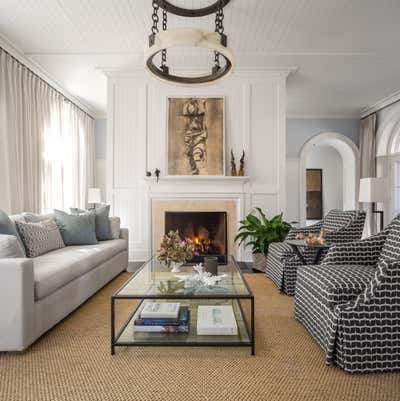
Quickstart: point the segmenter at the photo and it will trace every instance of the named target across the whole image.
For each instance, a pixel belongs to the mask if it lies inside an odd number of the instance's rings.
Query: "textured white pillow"
[[[55,220],[55,218],[54,213],[44,214],[39,214],[28,212],[24,212],[22,215],[24,219],[25,222],[30,223],[36,223],[41,222],[47,220]]]
[[[37,223],[28,223],[16,222],[17,228],[25,246],[27,257],[32,258],[38,256],[56,249],[59,249],[65,247],[59,228],[54,220],[45,220]]]
[[[112,239],[119,239],[120,237],[120,218],[118,217],[109,217],[111,231]]]
[[[23,258],[25,257],[24,252],[16,236],[10,235],[0,234],[0,258]]]

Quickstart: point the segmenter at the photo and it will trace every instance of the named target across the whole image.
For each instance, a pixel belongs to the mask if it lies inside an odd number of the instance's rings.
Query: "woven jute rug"
[[[157,400],[202,400],[207,401],[254,400],[287,401],[293,400],[322,401],[362,401],[366,400],[383,401],[400,401],[400,373],[350,375],[335,367],[325,367],[323,353],[306,331],[293,317],[293,299],[279,293],[276,286],[261,274],[247,275],[247,279],[255,295],[256,303],[256,356],[251,357],[248,348],[134,348],[117,348],[114,356],[110,356],[110,296],[129,276],[126,272],[112,282],[39,340],[24,353],[0,353],[0,400],[58,401],[65,400],[83,401],[98,400],[116,401]],[[121,301],[118,308],[119,324],[134,305],[129,301]]]

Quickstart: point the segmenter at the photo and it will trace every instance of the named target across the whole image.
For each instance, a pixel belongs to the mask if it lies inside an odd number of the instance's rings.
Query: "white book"
[[[150,332],[169,333],[188,333],[190,327],[186,326],[134,326],[134,331],[137,332]]]
[[[197,335],[238,335],[238,330],[237,325],[232,305],[208,305],[206,306],[199,306],[197,312]]]
[[[140,313],[140,318],[168,318],[177,319],[178,317],[180,307],[180,303],[156,302],[145,302],[143,307]]]

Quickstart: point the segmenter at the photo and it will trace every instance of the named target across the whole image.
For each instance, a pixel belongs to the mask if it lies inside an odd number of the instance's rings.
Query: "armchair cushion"
[[[336,231],[343,227],[347,226],[355,219],[357,211],[343,211],[334,209],[330,211],[324,218],[322,222],[322,227],[325,231],[330,232]]]
[[[387,236],[386,231],[379,234],[362,240],[348,243],[339,244],[331,247],[328,252],[322,263],[324,265],[355,265],[355,264],[367,266],[376,266],[377,263]]]

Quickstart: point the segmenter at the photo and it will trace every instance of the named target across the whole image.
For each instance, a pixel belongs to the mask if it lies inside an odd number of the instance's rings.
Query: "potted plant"
[[[245,246],[252,246],[253,268],[258,270],[265,271],[266,263],[266,257],[269,245],[273,242],[280,242],[285,239],[291,227],[287,222],[283,221],[282,214],[277,215],[269,220],[267,218],[260,208],[255,208],[255,211],[251,212],[244,220],[240,221],[241,225],[235,238],[235,241],[239,241],[239,245],[244,242]]]
[[[164,263],[170,268],[172,272],[179,272],[179,268],[186,262],[192,259],[195,253],[194,245],[187,241],[180,238],[178,230],[175,231],[171,230],[170,232],[164,235],[159,249],[157,257],[159,261]]]

